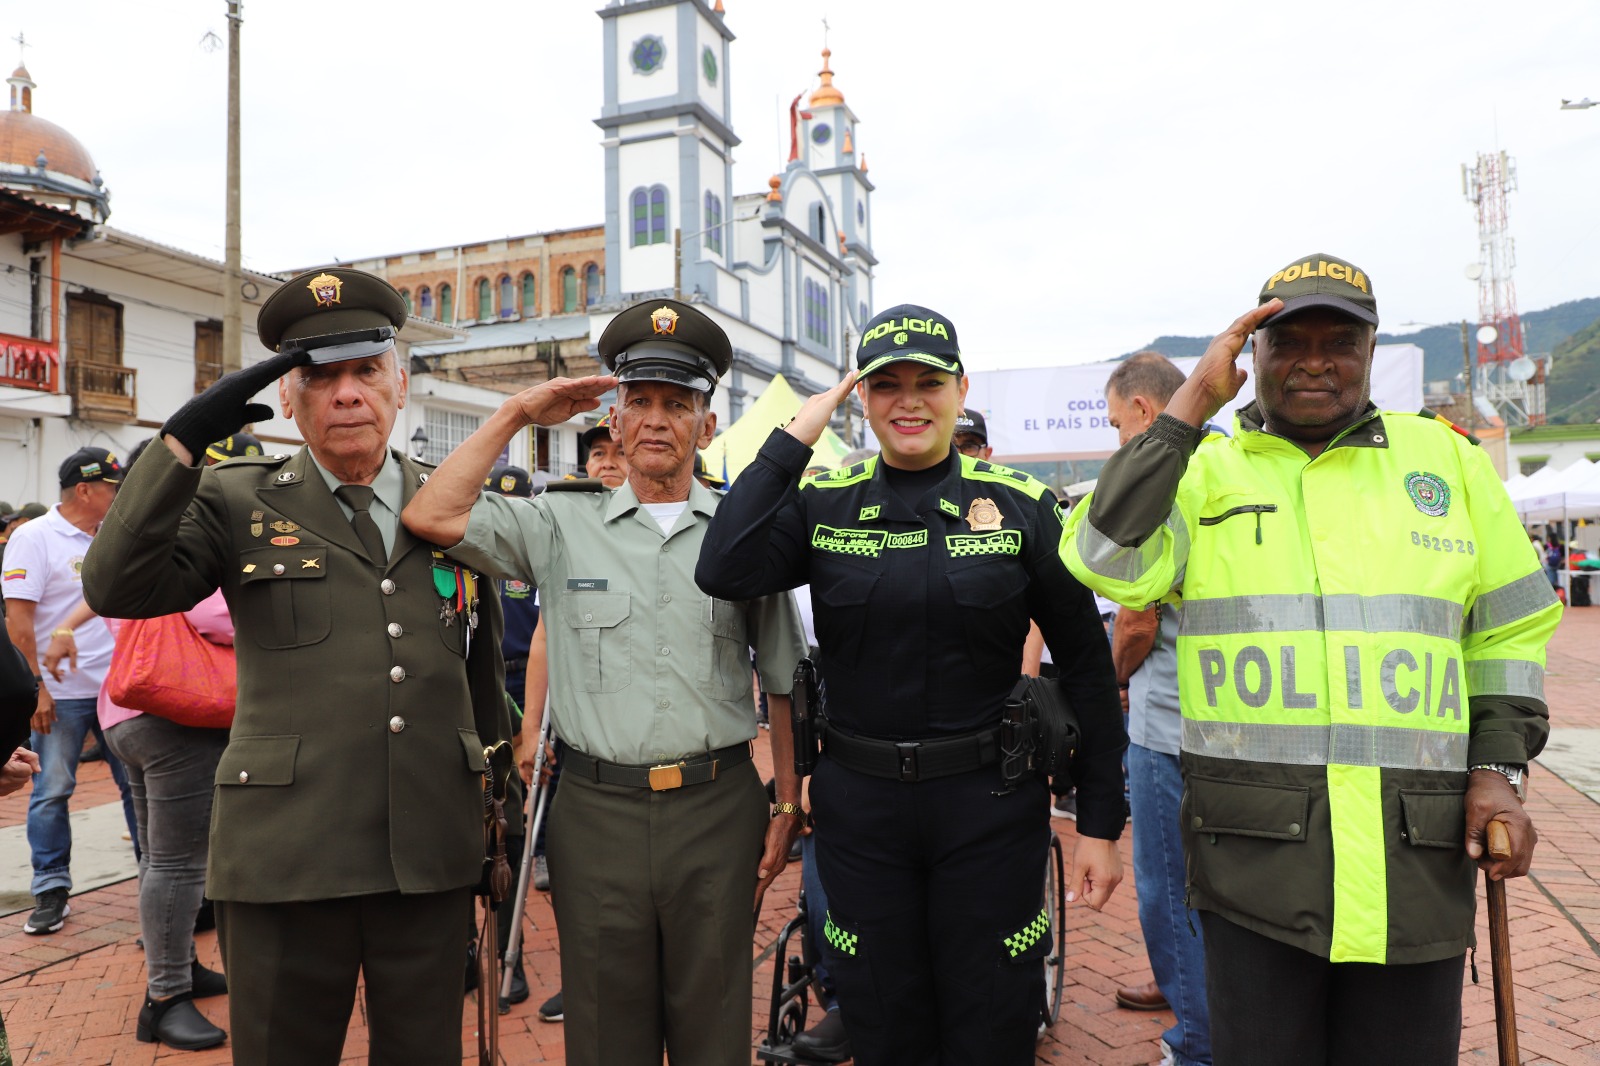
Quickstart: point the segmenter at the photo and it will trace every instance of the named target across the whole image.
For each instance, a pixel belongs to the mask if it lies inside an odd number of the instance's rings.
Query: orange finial
[[[864,173],[868,171],[867,159],[865,153],[863,152],[861,157],[860,170]]]
[[[783,198],[780,189],[782,181],[780,175],[774,174],[769,178],[769,185],[770,191],[766,198],[768,202],[777,203],[781,203]]]
[[[822,51],[823,63],[822,70],[818,72],[822,82],[821,86],[810,95],[809,107],[835,106],[844,104],[844,95],[833,83],[834,75],[830,67],[831,50],[826,47]]]
[[[724,6],[722,0],[716,0],[714,7],[714,12],[721,14],[725,13]]]
[[[845,231],[838,229],[837,234],[839,248],[841,256],[848,254],[847,247],[847,239]]]
[[[847,125],[844,134],[842,149],[843,154],[853,154],[854,150],[853,140],[851,131]]]

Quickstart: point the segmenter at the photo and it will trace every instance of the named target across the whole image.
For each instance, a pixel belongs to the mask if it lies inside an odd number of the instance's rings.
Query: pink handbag
[[[124,622],[118,633],[107,681],[108,695],[116,704],[168,719],[185,726],[208,728],[231,728],[237,695],[237,672],[235,648],[207,641],[182,613]]]

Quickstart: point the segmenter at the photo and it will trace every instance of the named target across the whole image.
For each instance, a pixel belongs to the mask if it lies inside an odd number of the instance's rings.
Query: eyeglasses
[[[977,456],[985,446],[983,442],[970,439],[967,440],[955,442],[956,449],[962,453],[971,456]]]

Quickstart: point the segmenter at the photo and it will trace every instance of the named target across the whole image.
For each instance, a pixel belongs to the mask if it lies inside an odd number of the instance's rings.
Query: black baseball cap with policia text
[[[1261,325],[1269,326],[1301,311],[1318,307],[1334,310],[1376,327],[1379,319],[1370,279],[1362,270],[1348,262],[1323,253],[1317,253],[1300,259],[1274,272],[1264,284],[1259,295],[1258,306],[1274,298],[1283,300],[1285,307]]]
[[[954,326],[947,318],[919,305],[901,304],[886,310],[873,317],[864,330],[856,358],[859,376],[865,377],[894,362],[911,361],[934,367],[953,374],[961,374],[960,353]]]
[[[730,340],[720,326],[701,311],[684,302],[668,299],[655,299],[633,305],[617,315],[605,328],[597,343],[598,354],[606,369],[622,382],[657,381],[679,385],[710,395],[719,379],[729,370],[733,359]]]
[[[363,271],[337,267],[301,273],[282,285],[263,302],[257,321],[259,338],[264,346],[281,354],[306,352],[312,363],[323,364],[371,357],[389,350],[408,316],[403,296],[384,279]]]
[[[103,448],[90,446],[82,448],[68,456],[59,469],[60,487],[64,489],[82,483],[101,481],[117,483],[122,480],[123,468],[114,454]]]

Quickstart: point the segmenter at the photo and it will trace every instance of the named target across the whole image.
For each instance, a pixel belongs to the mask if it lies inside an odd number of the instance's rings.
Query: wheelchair
[[[808,933],[808,913],[805,892],[801,890],[795,916],[781,929],[773,950],[773,976],[770,1008],[765,1036],[755,1051],[758,1062],[797,1066],[824,1066],[819,1060],[803,1057],[791,1047],[796,1036],[807,1028],[808,1008],[819,950]],[[1042,884],[1043,907],[1050,913],[1050,952],[1043,960],[1045,983],[1039,1007],[1039,1033],[1041,1037],[1059,1017],[1064,992],[1066,891],[1064,854],[1059,838],[1051,831]],[[791,943],[798,937],[798,952],[791,954]]]

